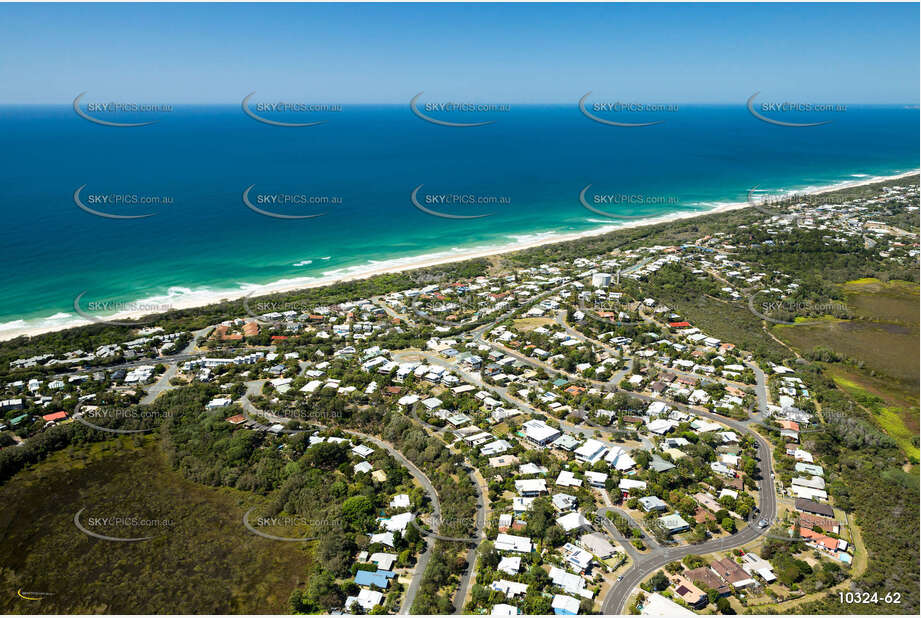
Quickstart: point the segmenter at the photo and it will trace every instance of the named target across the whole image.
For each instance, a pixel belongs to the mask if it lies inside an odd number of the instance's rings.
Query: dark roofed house
[[[803,512],[830,518],[834,518],[834,511],[831,506],[813,501],[808,499],[798,498],[795,502],[795,506],[796,510]]]
[[[715,590],[721,596],[727,596],[731,591],[728,585],[721,580],[709,567],[704,566],[696,569],[690,570],[685,573],[687,579],[699,586]]]
[[[708,510],[701,507],[697,507],[694,518],[697,523],[703,523],[707,521],[715,521],[715,515]]]
[[[723,559],[714,561],[710,566],[711,570],[729,584],[737,588],[743,588],[758,583],[734,561],[730,558]]]
[[[836,520],[830,518],[813,515],[809,513],[802,513],[799,518],[801,528],[810,529],[820,528],[824,531],[839,533],[840,525]]]

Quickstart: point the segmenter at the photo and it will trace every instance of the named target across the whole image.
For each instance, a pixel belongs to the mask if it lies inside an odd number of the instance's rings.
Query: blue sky
[[[919,90],[919,4],[822,4],[451,4],[194,4],[0,5],[0,103],[69,103],[79,92],[88,91],[93,100],[188,103],[235,103],[252,90],[266,100],[349,103],[404,103],[421,90],[426,100],[571,103],[591,89],[593,97],[646,102],[737,103],[759,90],[765,99],[849,103],[917,103]]]

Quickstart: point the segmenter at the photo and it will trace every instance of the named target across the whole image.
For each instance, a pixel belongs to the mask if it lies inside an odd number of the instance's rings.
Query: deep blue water
[[[849,106],[847,112],[829,114],[832,124],[807,128],[782,128],[756,120],[743,106],[682,106],[678,112],[658,115],[667,122],[644,128],[608,127],[583,117],[576,106],[513,106],[508,113],[482,113],[493,125],[457,129],[427,123],[412,115],[407,106],[345,106],[342,112],[316,116],[329,122],[315,127],[279,128],[246,118],[239,105],[178,107],[154,125],[135,128],[101,127],[77,116],[70,106],[0,107],[0,131],[5,257],[1,273],[0,322],[8,330],[14,321],[73,316],[73,298],[86,289],[86,299],[132,300],[205,289],[221,291],[297,277],[318,277],[347,268],[471,246],[503,245],[530,234],[584,231],[615,223],[585,210],[577,200],[581,188],[592,182],[591,193],[644,195],[667,200],[667,206],[598,207],[605,210],[650,215],[744,200],[749,188],[792,190],[918,169],[919,111],[905,107]],[[289,214],[326,212],[321,218],[283,221],[253,213],[242,202],[241,193],[255,183],[252,195],[280,193],[338,196],[341,205],[260,207]],[[115,220],[89,215],[74,204],[73,191],[86,183],[83,195],[117,193],[171,196],[172,205],[92,207],[110,213],[158,213],[145,219]],[[451,193],[509,197],[510,205],[430,207],[449,214],[492,213],[488,218],[455,221],[423,214],[410,203],[410,192],[421,183],[420,196]],[[815,121],[817,113],[807,118],[783,117],[792,121]]]

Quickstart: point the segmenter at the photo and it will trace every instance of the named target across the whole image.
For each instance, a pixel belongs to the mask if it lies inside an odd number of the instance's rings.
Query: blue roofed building
[[[374,586],[385,590],[389,584],[389,579],[395,577],[395,573],[391,571],[378,570],[375,572],[363,570],[357,570],[355,577],[355,583],[361,586]]]

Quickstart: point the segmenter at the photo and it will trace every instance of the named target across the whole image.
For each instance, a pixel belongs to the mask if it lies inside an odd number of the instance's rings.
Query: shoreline
[[[365,279],[375,276],[516,252],[550,244],[562,243],[605,234],[615,231],[722,213],[752,207],[748,201],[725,203],[705,210],[676,212],[640,220],[616,222],[581,232],[561,233],[554,232],[521,234],[530,238],[505,244],[439,252],[388,260],[378,265],[372,263],[340,268],[320,277],[305,277],[281,279],[267,284],[243,284],[239,289],[218,291],[203,289],[182,294],[177,301],[172,302],[171,293],[137,300],[135,304],[168,306],[170,310],[188,309],[210,305],[226,300],[231,301],[254,295],[260,296],[326,286],[335,283]],[[44,322],[61,319],[59,324],[29,324],[29,320],[12,320],[0,332],[0,342],[23,336],[28,337],[90,325],[96,322],[67,313],[57,313],[52,316],[36,319]],[[915,176],[921,173],[919,169],[888,176],[871,176],[803,190],[780,190],[777,195],[817,195]],[[128,310],[109,316],[105,320],[120,320],[142,317],[150,312]],[[170,288],[183,291],[189,288]]]

